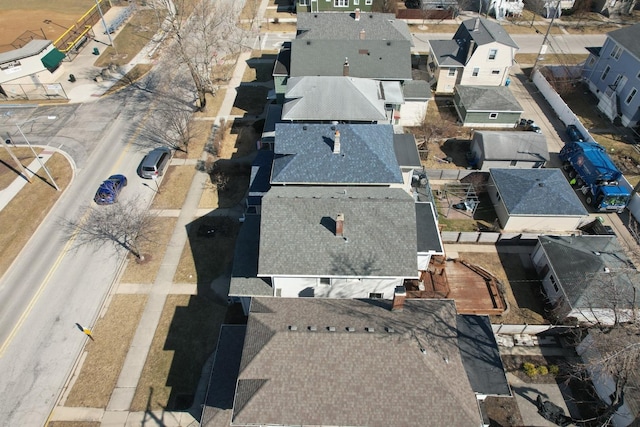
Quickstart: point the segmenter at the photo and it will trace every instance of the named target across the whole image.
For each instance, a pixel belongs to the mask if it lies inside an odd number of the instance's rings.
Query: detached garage
[[[588,213],[560,170],[556,169],[491,169],[488,186],[489,195],[503,230],[513,232],[533,232],[537,231],[552,232],[568,232],[576,229]]]
[[[487,171],[492,168],[542,168],[549,159],[549,155],[545,136],[535,132],[513,131],[476,131],[473,136],[470,149],[473,163],[477,169]]]
[[[454,87],[454,104],[458,115],[464,126],[480,128],[515,128],[520,119],[523,109],[511,92],[507,86],[470,86],[458,85]]]

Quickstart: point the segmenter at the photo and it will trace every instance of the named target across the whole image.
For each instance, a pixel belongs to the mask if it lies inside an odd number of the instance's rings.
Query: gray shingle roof
[[[429,40],[428,43],[430,47],[430,55],[436,58],[437,62],[440,66],[455,67],[464,67],[466,60],[464,49],[461,46],[460,42],[455,40]]]
[[[640,44],[637,42],[640,37],[640,23],[634,25],[623,28],[609,32],[606,35],[622,46],[636,57],[636,59],[640,60]]]
[[[290,78],[287,83],[287,90],[285,94],[286,101],[283,107],[282,120],[300,121],[304,120],[311,121],[318,120],[363,121],[370,122],[387,120],[385,109],[385,101],[380,82],[374,80],[351,77],[337,76],[305,76]]]
[[[477,143],[484,154],[484,160],[524,160],[536,162],[549,160],[548,146],[544,135],[534,132],[496,131],[476,131],[473,136],[472,145]]]
[[[398,164],[402,167],[414,167],[418,168],[422,166],[421,163],[414,135],[409,133],[404,134],[393,134],[393,144],[394,150]]]
[[[444,253],[439,230],[432,204],[429,202],[421,202],[415,203],[417,236],[417,253],[427,253],[432,252],[438,254],[442,254]]]
[[[457,315],[458,342],[463,363],[473,390],[478,394],[498,396],[510,396],[511,393],[490,321],[488,316],[468,315]]]
[[[557,169],[490,169],[490,173],[494,181],[509,214],[513,215],[564,216],[586,216],[588,213],[561,171]]]
[[[417,100],[424,101],[428,100],[432,98],[432,92],[429,83],[423,80],[408,80],[410,81],[405,81],[402,87],[404,100],[407,101]]]
[[[233,425],[329,425],[382,427],[395,426],[478,426],[481,422],[476,400],[462,363],[458,347],[455,305],[451,300],[406,300],[404,311],[390,311],[387,305],[368,300],[304,298],[257,298],[252,301],[234,406]],[[317,331],[309,331],[308,326],[317,326]],[[298,326],[296,331],[289,330],[291,325]],[[354,332],[347,331],[346,327],[354,327]],[[336,331],[328,331],[331,325]]]
[[[360,40],[362,36],[360,31],[364,30],[364,38],[374,40],[406,40],[412,42],[412,38],[407,23],[403,20],[395,19],[394,14],[386,13],[360,13],[360,19],[356,22],[354,13],[326,13],[302,13],[297,16],[297,38],[301,39],[324,40]]]
[[[20,48],[9,51],[8,52],[0,53],[0,65],[8,62],[15,61],[33,56],[38,54],[47,48],[52,42],[49,40],[45,40],[33,39],[24,46]]]
[[[640,278],[638,272],[629,268],[631,264],[621,248],[615,236],[584,236],[539,236],[539,241],[552,265],[553,269],[570,305],[575,309],[588,308],[613,308],[613,301],[608,296],[617,298],[616,304],[618,308],[631,308],[634,298],[633,286],[640,291]],[[606,267],[611,273],[609,277],[615,282],[615,291],[612,284],[611,292],[604,292],[603,278],[592,276],[597,273],[604,273]]]
[[[299,39],[291,41],[292,47],[290,73],[291,77],[302,76],[342,76],[345,58],[348,58],[349,66],[349,76],[385,80],[412,80],[411,65],[410,42],[402,40],[387,41],[367,40],[358,40],[347,43],[339,40],[303,40]]]
[[[328,277],[417,277],[416,234],[416,220],[413,198],[404,191],[396,188],[362,187],[320,187],[294,186],[278,187],[274,186],[263,199],[258,274],[262,276],[282,275]],[[335,219],[338,213],[344,213],[344,238],[335,235]]]
[[[257,277],[258,267],[258,256],[260,237],[260,224],[261,220],[259,215],[247,215],[244,222],[241,227],[236,241],[229,293],[230,296],[273,296],[273,290],[268,279],[260,278]]]
[[[455,90],[459,95],[461,103],[467,112],[523,112],[523,108],[519,103],[508,87],[504,86],[474,86],[456,85]]]
[[[467,41],[471,38],[479,45],[481,45],[496,42],[518,49],[518,46],[499,23],[483,18],[472,18],[462,22],[453,38]]]
[[[371,124],[340,124],[336,125],[324,124],[280,123],[276,125],[276,136],[274,148],[275,155],[271,179],[271,184],[371,184],[386,185],[394,183],[402,183],[403,179],[393,147],[393,129],[391,125]],[[335,130],[340,131],[340,153],[334,153]]]

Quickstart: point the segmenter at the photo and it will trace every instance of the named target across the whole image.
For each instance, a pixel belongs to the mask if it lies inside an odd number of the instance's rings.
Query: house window
[[[637,92],[636,88],[633,88],[629,95],[626,99],[626,104],[630,104],[633,99],[635,96]]]
[[[492,70],[492,75],[496,75],[500,74],[500,70],[496,69],[493,69],[495,70]]]
[[[358,4],[359,6],[359,0],[354,0],[353,3],[353,4],[357,6]]]
[[[548,278],[550,278],[550,282],[551,282],[554,288],[555,292],[558,292],[559,290],[558,286],[554,277],[552,275]]]
[[[299,5],[302,6],[308,6],[309,4],[309,0],[299,0]]]
[[[595,64],[596,60],[595,57],[591,57],[589,61],[588,66],[591,67]]]
[[[479,67],[474,67],[473,69],[472,76],[474,77],[478,76],[479,72]]]
[[[456,75],[456,71],[455,68],[449,68],[448,71],[448,76],[451,77],[455,76]]]
[[[365,0],[365,5],[372,5],[372,1],[374,0]]]
[[[621,73],[620,75],[619,73],[615,80],[613,84],[612,85],[612,86],[617,87],[617,86],[620,81],[622,77]]]
[[[605,80],[607,76],[610,71],[610,66],[607,66],[603,72],[601,76],[601,80]]]
[[[488,59],[491,60],[495,60],[497,55],[497,49],[490,49],[489,51],[489,55]]]
[[[498,118],[498,114],[500,113],[490,113],[489,115],[489,119],[494,120]]]
[[[331,285],[331,279],[329,278],[320,278],[319,281],[320,285]]]
[[[515,167],[517,164],[517,160],[511,160],[510,165],[510,166]]]
[[[620,56],[622,52],[622,48],[620,46],[616,45],[612,50],[610,56],[615,58],[616,60],[619,59]]]
[[[381,293],[370,293],[369,296],[370,299],[381,299],[383,298],[383,294]]]
[[[348,4],[349,0],[334,0],[334,7],[348,7]]]

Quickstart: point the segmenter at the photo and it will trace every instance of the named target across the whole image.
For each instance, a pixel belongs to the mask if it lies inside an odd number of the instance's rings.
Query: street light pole
[[[28,120],[20,124],[16,124],[17,129],[24,139],[41,166],[44,170],[54,186],[57,191],[61,191],[45,165],[42,160],[37,154],[22,130],[20,126],[23,126],[28,123],[36,120],[40,117],[38,117]],[[50,120],[55,120],[57,116],[48,116],[47,118]]]

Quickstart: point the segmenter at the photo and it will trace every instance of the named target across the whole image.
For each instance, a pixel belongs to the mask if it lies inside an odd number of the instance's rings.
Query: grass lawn
[[[555,65],[559,64],[564,65],[573,65],[582,63],[588,58],[588,54],[559,54],[548,52],[538,61],[538,65]],[[524,54],[516,54],[515,57],[516,62],[522,65],[533,65],[538,57],[538,53],[528,53]]]
[[[219,331],[228,307],[211,302],[205,298],[188,295],[168,295],[139,383],[131,407],[131,411],[159,410],[171,411],[188,409],[192,404],[194,392],[200,379],[202,368],[216,346]]]
[[[147,295],[114,295],[110,303],[105,316],[99,320],[91,329],[95,341],[88,340],[85,349],[87,356],[65,403],[66,407],[85,407],[106,408],[118,378],[132,339],[136,330],[147,299]]]
[[[295,33],[297,29],[296,22],[290,23],[280,23],[264,21],[261,25],[260,31],[265,32],[282,32],[291,33],[291,32]]]
[[[141,245],[141,252],[145,254],[146,261],[138,264],[133,256],[129,256],[129,261],[123,274],[120,280],[123,283],[149,284],[153,283],[163,259],[169,241],[174,230],[177,218],[171,217],[157,217],[155,220],[157,224],[157,233],[154,234],[154,241]]]
[[[210,118],[217,116],[226,94],[227,89],[224,87],[218,90],[214,95],[206,94],[206,99],[207,101],[205,110],[201,112],[196,112],[193,117],[197,119]],[[210,124],[213,123],[211,120]]]
[[[128,63],[152,38],[158,30],[158,22],[155,10],[137,10],[133,15],[125,26],[113,41],[114,47],[106,47],[94,64],[97,67],[105,67],[111,64],[124,65]],[[163,12],[162,20],[166,12],[160,11]]]
[[[62,193],[55,190],[48,182],[46,173],[41,168],[33,179],[31,184],[27,183],[0,213],[0,223],[5,225],[0,236],[0,275],[4,274]],[[56,152],[45,164],[59,187],[63,190],[68,186],[72,175],[72,169],[65,157]],[[12,161],[8,153],[4,150],[0,150],[0,182],[6,185],[19,175],[12,169]],[[16,148],[14,152],[23,166],[27,166],[34,158],[30,150],[25,148]]]
[[[196,170],[193,165],[185,165],[183,166],[170,166],[167,168],[160,187],[160,192],[155,194],[151,209],[180,209],[184,203],[188,191]],[[155,189],[155,184],[152,182],[148,184],[152,189]]]

